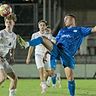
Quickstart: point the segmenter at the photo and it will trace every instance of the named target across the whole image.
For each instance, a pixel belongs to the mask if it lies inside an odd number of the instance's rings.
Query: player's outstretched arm
[[[93,27],[91,31],[94,32],[96,32],[96,26],[94,27]]]
[[[29,47],[28,54],[26,60],[26,64],[29,64],[30,63],[30,59],[32,55],[34,47]]]

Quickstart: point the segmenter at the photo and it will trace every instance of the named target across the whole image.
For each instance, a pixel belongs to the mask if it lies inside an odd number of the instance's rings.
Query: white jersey
[[[1,30],[0,33],[0,56],[5,57],[7,53],[8,53],[11,48],[15,48],[16,46],[16,34],[13,32],[6,32],[5,30]]]
[[[44,56],[44,55],[47,50],[42,44],[40,44],[36,46],[35,49],[35,55],[38,54]],[[47,32],[46,32],[42,34],[39,32],[37,32],[33,34],[31,40],[37,38],[41,36],[45,36],[49,39],[53,38],[52,37],[52,34]]]

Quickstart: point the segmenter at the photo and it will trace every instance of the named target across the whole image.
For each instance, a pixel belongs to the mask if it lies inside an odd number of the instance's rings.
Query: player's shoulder
[[[17,35],[13,32],[11,33],[15,36]]]
[[[60,31],[57,33],[60,33],[65,32],[66,28],[67,27],[64,27],[58,30]]]
[[[39,36],[39,32],[36,32],[32,34],[31,37],[32,38],[37,38],[35,37]]]
[[[87,26],[76,26],[72,28],[80,29],[85,28],[90,28]]]
[[[82,27],[80,26],[76,26],[71,28],[74,30],[81,30]]]
[[[0,30],[0,33],[4,33],[4,29],[2,30]]]
[[[66,27],[64,27],[60,29],[61,31],[66,29]]]
[[[0,30],[0,35],[2,36],[6,36],[4,28],[3,30]]]
[[[68,29],[68,27],[63,27],[58,31],[63,31]]]
[[[39,31],[36,32],[31,35],[38,35],[39,33]]]
[[[17,38],[17,36],[13,31],[12,33],[12,37]]]
[[[86,26],[78,26],[73,29],[76,29],[80,31],[83,30],[92,29],[90,27]]]

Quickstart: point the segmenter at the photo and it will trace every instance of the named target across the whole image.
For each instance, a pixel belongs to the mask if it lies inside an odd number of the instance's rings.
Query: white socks
[[[12,89],[10,90],[9,91],[9,96],[16,96],[16,89]]]
[[[41,94],[45,93],[47,88],[46,82],[41,82],[40,86],[41,84],[41,90],[42,88]]]
[[[46,82],[48,87],[49,85],[50,87],[51,81],[51,77],[49,75],[48,78]]]

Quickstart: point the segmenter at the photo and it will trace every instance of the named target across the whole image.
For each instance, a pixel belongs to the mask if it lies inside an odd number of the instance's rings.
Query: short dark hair
[[[64,16],[69,16],[75,19],[76,21],[76,16],[72,14],[68,14]]]
[[[16,14],[12,13],[11,14],[5,17],[4,16],[4,20],[8,19],[9,20],[13,20],[15,23],[17,20]]]
[[[37,23],[40,24],[42,22],[46,24],[47,27],[47,21],[43,20],[41,20]]]

